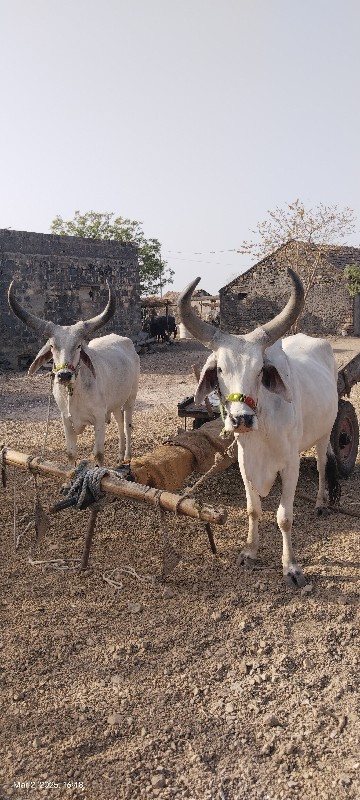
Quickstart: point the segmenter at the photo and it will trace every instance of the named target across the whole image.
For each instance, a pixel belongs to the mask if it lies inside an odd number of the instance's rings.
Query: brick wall
[[[73,237],[14,231],[0,230],[0,368],[26,366],[26,361],[34,356],[42,343],[33,332],[16,319],[7,302],[7,289],[13,277],[16,281],[16,295],[20,303],[40,317],[61,324],[70,324],[96,315],[105,307],[108,297],[106,279],[115,291],[117,300],[115,316],[98,334],[102,335],[111,332],[134,337],[141,328],[139,274],[136,248],[130,244]]]
[[[221,327],[224,331],[235,333],[245,333],[269,320],[284,307],[290,295],[291,283],[286,273],[285,265],[287,261],[305,281],[306,273],[301,264],[301,255],[296,265],[291,262],[291,247],[288,260],[284,255],[283,247],[260,262],[220,290],[220,305]],[[327,247],[326,257],[322,258],[316,272],[314,284],[309,292],[299,324],[300,331],[316,335],[339,335],[347,322],[349,333],[353,333],[353,301],[350,297],[343,278],[343,268],[348,264],[360,263],[360,249],[347,247]]]

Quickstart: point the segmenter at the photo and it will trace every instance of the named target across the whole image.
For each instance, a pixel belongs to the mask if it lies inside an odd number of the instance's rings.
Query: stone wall
[[[136,247],[130,244],[73,237],[4,230],[0,230],[0,367],[23,367],[34,356],[42,343],[35,334],[18,320],[8,306],[7,293],[10,282],[14,278],[16,282],[16,295],[20,303],[38,316],[60,324],[68,324],[94,316],[104,308],[108,298],[106,279],[116,292],[117,306],[114,318],[100,331],[99,335],[113,332],[131,337],[136,335],[141,327],[139,273]]]
[[[284,248],[264,259],[220,290],[220,307],[221,327],[225,332],[245,333],[269,320],[284,307],[290,295],[291,283],[286,272],[286,263],[292,264],[305,283],[306,273],[301,263],[301,257],[295,266],[291,260],[291,252],[288,259],[284,257]],[[315,335],[339,335],[345,326],[350,334],[356,333],[353,328],[353,301],[350,297],[343,276],[343,270],[347,263],[360,263],[360,248],[339,247],[333,248],[328,247],[316,271],[314,283],[306,299],[305,307],[299,322],[298,330]]]

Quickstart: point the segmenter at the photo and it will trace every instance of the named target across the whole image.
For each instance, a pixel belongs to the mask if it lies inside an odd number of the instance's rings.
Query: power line
[[[199,263],[211,265],[217,265],[225,267],[231,266],[238,267],[238,265],[233,263],[227,263],[216,261],[207,261],[200,259],[182,258],[178,258],[175,256],[171,256],[168,260],[172,261],[174,260],[178,260],[185,261],[191,263]]]
[[[176,254],[187,255],[208,255],[230,253],[236,253],[240,254],[238,248],[234,248],[230,249],[219,250],[209,251],[190,251],[168,250],[163,251],[170,254],[174,253]]]

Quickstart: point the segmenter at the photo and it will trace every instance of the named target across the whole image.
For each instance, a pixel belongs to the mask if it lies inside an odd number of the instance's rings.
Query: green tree
[[[289,243],[289,247],[284,247],[277,255],[277,262],[300,272],[304,284],[305,300],[315,281],[319,266],[322,259],[327,259],[327,248],[336,245],[355,229],[355,218],[354,211],[348,207],[341,209],[336,206],[327,206],[321,203],[314,209],[307,209],[298,198],[293,203],[285,204],[284,208],[278,207],[273,211],[268,211],[268,217],[263,221],[257,224],[256,229],[252,232],[256,237],[251,240],[242,242],[238,252],[249,255],[256,261],[265,258],[283,245]]]
[[[82,214],[77,209],[72,220],[66,221],[58,214],[52,222],[50,228],[51,232],[58,235],[66,235],[134,243],[138,248],[138,254],[140,277],[140,285],[141,293],[147,295],[162,294],[165,285],[173,283],[173,276],[174,272],[161,257],[161,246],[159,241],[154,238],[146,239],[143,232],[141,222],[120,217],[114,217],[114,213],[101,213],[90,211]]]
[[[344,270],[344,278],[346,281],[348,290],[351,297],[355,297],[356,295],[360,293],[360,265],[347,265]]]

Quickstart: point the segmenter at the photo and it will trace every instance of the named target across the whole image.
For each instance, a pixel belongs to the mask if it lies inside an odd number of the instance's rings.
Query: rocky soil
[[[82,549],[89,512],[64,511],[51,519],[50,532],[36,543],[32,523],[35,483],[29,474],[8,468],[6,490],[1,490],[1,521],[0,676],[1,680],[0,797],[79,797],[91,799],[186,798],[193,800],[323,800],[359,798],[360,736],[358,717],[359,662],[360,465],[343,485],[342,509],[359,514],[332,513],[325,519],[315,519],[316,465],[311,453],[303,458],[295,507],[294,544],[309,581],[306,590],[292,592],[282,583],[281,538],[275,524],[280,485],[276,484],[264,505],[258,566],[252,573],[235,566],[235,558],[248,533],[244,490],[236,467],[208,481],[201,498],[228,511],[228,522],[214,530],[218,553],[213,557],[203,525],[180,518],[167,519],[170,541],[183,558],[164,585],[153,580],[162,569],[162,534],[156,512],[127,502],[108,505],[100,516],[87,571],[79,575],[75,568]],[[142,377],[134,424],[134,455],[140,455],[178,430],[176,403],[194,390],[191,363],[203,364],[206,350],[193,342],[176,342],[142,358]],[[20,451],[39,455],[43,445],[49,386],[48,375],[4,374],[0,379],[0,440]],[[45,457],[64,462],[64,441],[57,410],[52,404]],[[45,510],[59,497],[59,482],[38,478],[38,490]],[[116,464],[116,429],[113,421],[107,430],[106,463]],[[89,456],[92,444],[91,430],[80,437],[80,456]],[[360,414],[360,393],[354,389],[351,398]],[[18,546],[14,546],[14,495]]]

